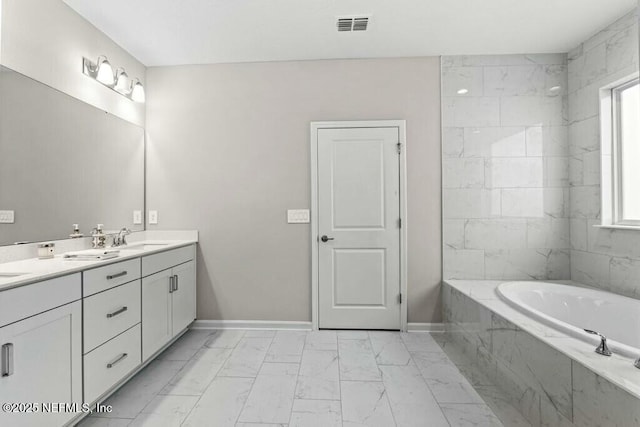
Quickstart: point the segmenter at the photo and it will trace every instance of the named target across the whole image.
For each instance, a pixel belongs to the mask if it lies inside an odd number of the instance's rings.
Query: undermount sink
[[[160,248],[168,245],[168,243],[132,243],[134,244],[129,244],[120,248],[123,250],[139,250],[137,251],[148,250],[158,249]]]
[[[20,276],[27,274],[28,273],[22,273],[4,272],[0,272],[0,278],[12,278]]]

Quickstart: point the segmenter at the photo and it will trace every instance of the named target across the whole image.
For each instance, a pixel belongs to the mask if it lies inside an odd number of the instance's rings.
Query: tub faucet
[[[584,331],[590,334],[597,335],[600,337],[601,341],[599,345],[595,350],[595,352],[601,355],[606,356],[610,356],[613,354],[612,353],[609,349],[607,343],[607,338],[603,335],[595,331],[587,329],[584,329]]]

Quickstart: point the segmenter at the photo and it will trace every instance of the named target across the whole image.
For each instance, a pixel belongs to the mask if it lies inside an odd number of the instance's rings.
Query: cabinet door
[[[175,289],[172,294],[173,302],[173,311],[172,328],[174,336],[188,326],[196,318],[196,292],[195,265],[194,261],[190,261],[172,268],[175,279]]]
[[[0,403],[82,403],[81,326],[81,301],[72,303],[4,327],[0,329],[0,349],[2,372],[0,378]],[[43,413],[40,405],[40,412],[28,414],[0,412],[0,426],[27,426],[62,425],[78,414],[74,413]]]
[[[172,338],[171,305],[170,280],[172,273],[170,269],[168,269],[142,279],[142,357],[144,362],[164,345]]]

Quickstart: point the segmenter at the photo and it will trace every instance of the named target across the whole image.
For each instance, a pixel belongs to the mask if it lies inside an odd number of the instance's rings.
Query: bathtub
[[[560,331],[589,343],[596,347],[600,341],[598,337],[585,332],[584,329],[594,330],[607,337],[609,348],[616,354],[632,358],[640,357],[640,300],[630,298],[598,290],[568,285],[544,282],[519,282],[504,283],[498,286],[497,293],[507,303],[518,310]]]

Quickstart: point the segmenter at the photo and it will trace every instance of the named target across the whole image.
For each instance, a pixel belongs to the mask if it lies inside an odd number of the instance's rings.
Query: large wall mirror
[[[13,223],[7,223],[7,212],[0,212],[0,245],[9,245],[21,242],[35,242],[68,238],[74,223],[80,224],[81,232],[88,236],[97,223],[105,224],[105,230],[116,230],[126,226],[135,231],[145,229],[143,224],[133,225],[133,211],[144,211],[144,129],[101,110],[5,67],[0,67],[0,211],[12,211],[14,215]]]

